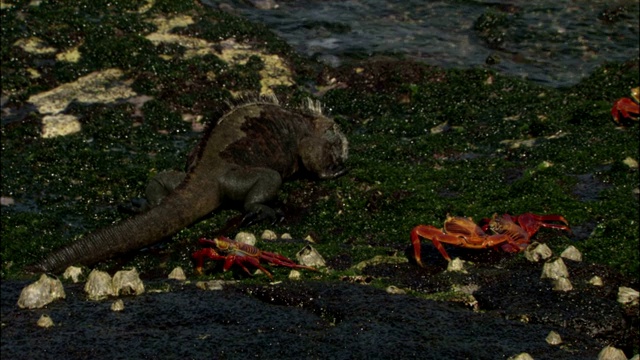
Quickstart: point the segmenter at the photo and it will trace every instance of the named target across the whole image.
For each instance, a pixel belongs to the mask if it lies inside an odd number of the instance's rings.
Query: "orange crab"
[[[567,221],[562,215],[538,215],[530,213],[525,213],[520,215],[514,216],[508,214],[500,215],[494,214],[491,219],[486,218],[476,225],[471,218],[447,216],[442,229],[429,225],[419,225],[411,230],[411,240],[414,251],[414,257],[418,265],[424,267],[421,258],[421,246],[420,237],[430,240],[447,261],[452,261],[443,246],[442,242],[456,246],[473,249],[495,248],[499,247],[506,252],[521,252],[529,245],[531,237],[542,227],[563,230],[572,233]],[[488,230],[492,234],[487,234]],[[551,222],[560,222],[561,224]]]
[[[631,98],[624,97],[619,99],[615,101],[612,107],[611,112],[613,118],[617,125],[624,125],[624,121],[638,121],[640,113],[640,105],[639,107],[640,99],[640,87],[637,87],[630,90]]]

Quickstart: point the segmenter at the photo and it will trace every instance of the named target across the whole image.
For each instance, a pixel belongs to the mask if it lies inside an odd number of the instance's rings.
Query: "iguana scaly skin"
[[[348,143],[334,121],[316,111],[289,110],[273,103],[251,103],[234,108],[207,131],[189,157],[186,174],[166,173],[150,187],[156,198],[151,200],[157,205],[133,217],[89,234],[74,242],[52,253],[39,263],[31,267],[31,270],[58,273],[73,264],[90,265],[117,255],[148,246],[175,233],[215,210],[225,201],[242,202],[246,212],[257,218],[274,217],[275,212],[264,204],[276,197],[282,182],[303,169],[322,179],[338,177],[345,172],[344,162],[347,157]],[[167,190],[179,184],[174,190]]]

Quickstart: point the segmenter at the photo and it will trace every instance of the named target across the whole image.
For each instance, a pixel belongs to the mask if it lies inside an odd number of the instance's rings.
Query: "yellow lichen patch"
[[[44,117],[42,121],[43,125],[41,134],[43,138],[50,138],[72,134],[81,131],[81,125],[76,116],[64,114],[57,114],[55,115],[48,115]]]
[[[36,79],[40,77],[41,77],[41,75],[38,71],[38,70],[32,68],[28,68],[26,69],[29,74],[29,75],[32,79]]]
[[[258,56],[264,62],[264,68],[260,71],[261,81],[261,95],[273,95],[272,86],[283,85],[288,86],[293,84],[293,82],[290,70],[279,56],[274,54],[265,54],[251,48],[249,45],[236,43],[234,39],[228,39],[221,42],[222,48],[222,52],[216,55],[225,61],[234,64],[245,64],[251,56]]]
[[[58,50],[49,46],[42,40],[36,37],[29,37],[31,38],[20,39],[15,42],[14,45],[20,47],[25,51],[29,53],[40,55],[45,55],[54,53]]]
[[[283,85],[288,86],[293,84],[292,76],[290,70],[286,65],[282,58],[274,54],[266,54],[252,48],[250,45],[238,43],[233,38],[225,40],[217,44],[209,42],[203,39],[170,33],[172,29],[187,26],[194,23],[193,19],[188,16],[180,16],[168,19],[163,17],[152,20],[152,23],[157,26],[157,31],[145,37],[156,45],[163,43],[177,44],[186,48],[184,56],[187,59],[210,54],[214,55],[231,64],[245,64],[251,56],[258,56],[263,62],[265,66],[260,72],[261,80],[261,95],[273,95],[272,87],[279,85]],[[220,50],[216,51],[216,47],[222,48]]]
[[[64,52],[58,53],[55,58],[59,61],[67,62],[72,63],[77,63],[79,60],[81,56],[79,49],[79,46],[68,50]]]
[[[74,82],[64,84],[56,88],[49,91],[31,96],[28,101],[36,106],[41,114],[57,114],[65,110],[71,101],[77,101],[83,103],[112,103],[116,101],[129,98],[138,95],[128,86],[130,85],[120,80],[123,74],[121,70],[112,68],[99,72],[95,72],[80,78]]]
[[[159,17],[151,20],[150,22],[154,24],[157,28],[156,33],[166,34],[176,28],[185,27],[195,23],[193,19],[187,15],[182,15],[174,17],[171,18]]]
[[[638,163],[638,161],[630,157],[628,157],[623,160],[623,163],[633,170],[637,170],[639,166]]]
[[[141,6],[138,10],[138,13],[143,14],[141,13],[145,13],[148,11],[154,6],[156,1],[154,0],[147,0],[145,4]]]
[[[261,81],[261,95],[274,95],[272,87],[279,85],[289,86],[293,85],[293,81],[290,70],[278,55],[268,54],[259,55],[262,59],[265,65],[264,69],[260,71]]]
[[[156,32],[148,35],[145,37],[149,40],[156,46],[162,43],[176,44],[186,48],[189,55],[188,57],[185,53],[185,58],[190,58],[196,55],[203,55],[214,52],[210,49],[211,44],[204,40],[175,34]]]

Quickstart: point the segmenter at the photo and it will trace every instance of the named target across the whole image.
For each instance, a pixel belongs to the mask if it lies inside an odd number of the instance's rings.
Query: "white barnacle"
[[[618,290],[618,302],[622,304],[629,305],[638,305],[639,301],[639,297],[640,293],[632,288],[620,286]]]
[[[307,245],[301,249],[296,255],[297,260],[301,265],[313,267],[326,267],[326,262],[320,253],[314,248],[310,245]]]
[[[555,331],[550,331],[547,337],[546,338],[546,342],[550,345],[558,345],[562,343],[562,340],[560,335]]]
[[[582,256],[581,252],[574,246],[572,245],[568,247],[559,255],[563,258],[574,261],[578,262],[582,261]]]
[[[117,272],[114,276],[112,281],[113,285],[113,289],[116,295],[120,294],[125,295],[139,295],[145,292],[144,285],[138,274],[137,269],[133,268],[129,270],[122,270]]]
[[[48,304],[60,298],[65,298],[66,296],[63,286],[59,279],[51,278],[44,274],[42,274],[39,280],[29,285],[23,289],[18,300],[18,306],[21,308],[26,308],[30,309],[43,307]]]
[[[182,281],[186,280],[186,276],[182,267],[178,266],[179,267],[174,268],[168,276],[169,279],[177,280]]]
[[[253,233],[245,232],[238,232],[234,239],[237,242],[243,243],[248,245],[255,246],[257,241],[256,237]]]
[[[524,252],[526,259],[532,262],[537,262],[541,260],[545,260],[551,257],[553,254],[550,248],[546,244],[542,244],[538,242],[533,242],[526,248]]]
[[[541,278],[543,279],[547,278],[549,279],[556,280],[560,278],[568,278],[569,276],[568,270],[562,259],[559,258],[555,260],[544,264],[542,273]]]
[[[42,314],[38,321],[37,320],[37,324],[39,327],[48,328],[54,326],[54,323],[50,316],[46,314]]]
[[[88,298],[92,300],[101,300],[109,296],[115,295],[116,293],[113,287],[111,276],[106,272],[95,269],[89,274],[86,284],[85,285],[84,290],[87,294]]]

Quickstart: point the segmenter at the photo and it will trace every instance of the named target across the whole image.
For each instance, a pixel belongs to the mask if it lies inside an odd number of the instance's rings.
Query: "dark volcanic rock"
[[[547,326],[555,330],[562,329],[581,334],[579,337],[592,339],[604,346],[611,345],[624,350],[628,356],[632,356],[634,347],[638,348],[638,307],[625,307],[617,301],[619,286],[638,288],[637,284],[604,266],[564,260],[569,272],[569,277],[574,289],[567,292],[553,290],[552,282],[548,279],[541,279],[543,263],[532,263],[522,258],[507,257],[493,263],[487,262],[479,262],[466,267],[467,273],[458,273],[446,272],[438,259],[433,259],[434,264],[422,269],[412,264],[405,264],[392,267],[382,265],[366,268],[363,274],[377,278],[381,278],[402,288],[408,288],[421,293],[430,294],[451,291],[454,286],[476,289],[473,293],[479,310],[505,319]],[[604,286],[595,286],[590,284],[588,280],[597,275],[603,279]],[[466,256],[470,260],[477,260]]]
[[[152,358],[161,355],[165,358],[192,358],[206,356],[216,358],[246,358],[251,357],[287,359],[314,358],[416,358],[435,359],[454,358],[493,359],[527,352],[537,359],[572,359],[595,358],[601,346],[596,342],[569,329],[543,324],[529,324],[490,314],[477,313],[455,306],[405,295],[390,295],[381,290],[367,286],[338,283],[285,282],[279,285],[242,285],[218,291],[203,291],[190,284],[163,293],[146,293],[136,297],[124,297],[125,311],[117,313],[110,310],[111,301],[97,302],[86,301],[79,285],[67,285],[68,299],[51,304],[49,308],[29,311],[17,309],[15,301],[24,283],[2,282],[2,354],[8,358],[57,358],[64,356],[69,359],[102,358]],[[551,330],[559,331],[564,341],[563,346],[549,346],[544,339]],[[42,313],[48,313],[56,324],[51,329],[40,329],[35,324]]]

